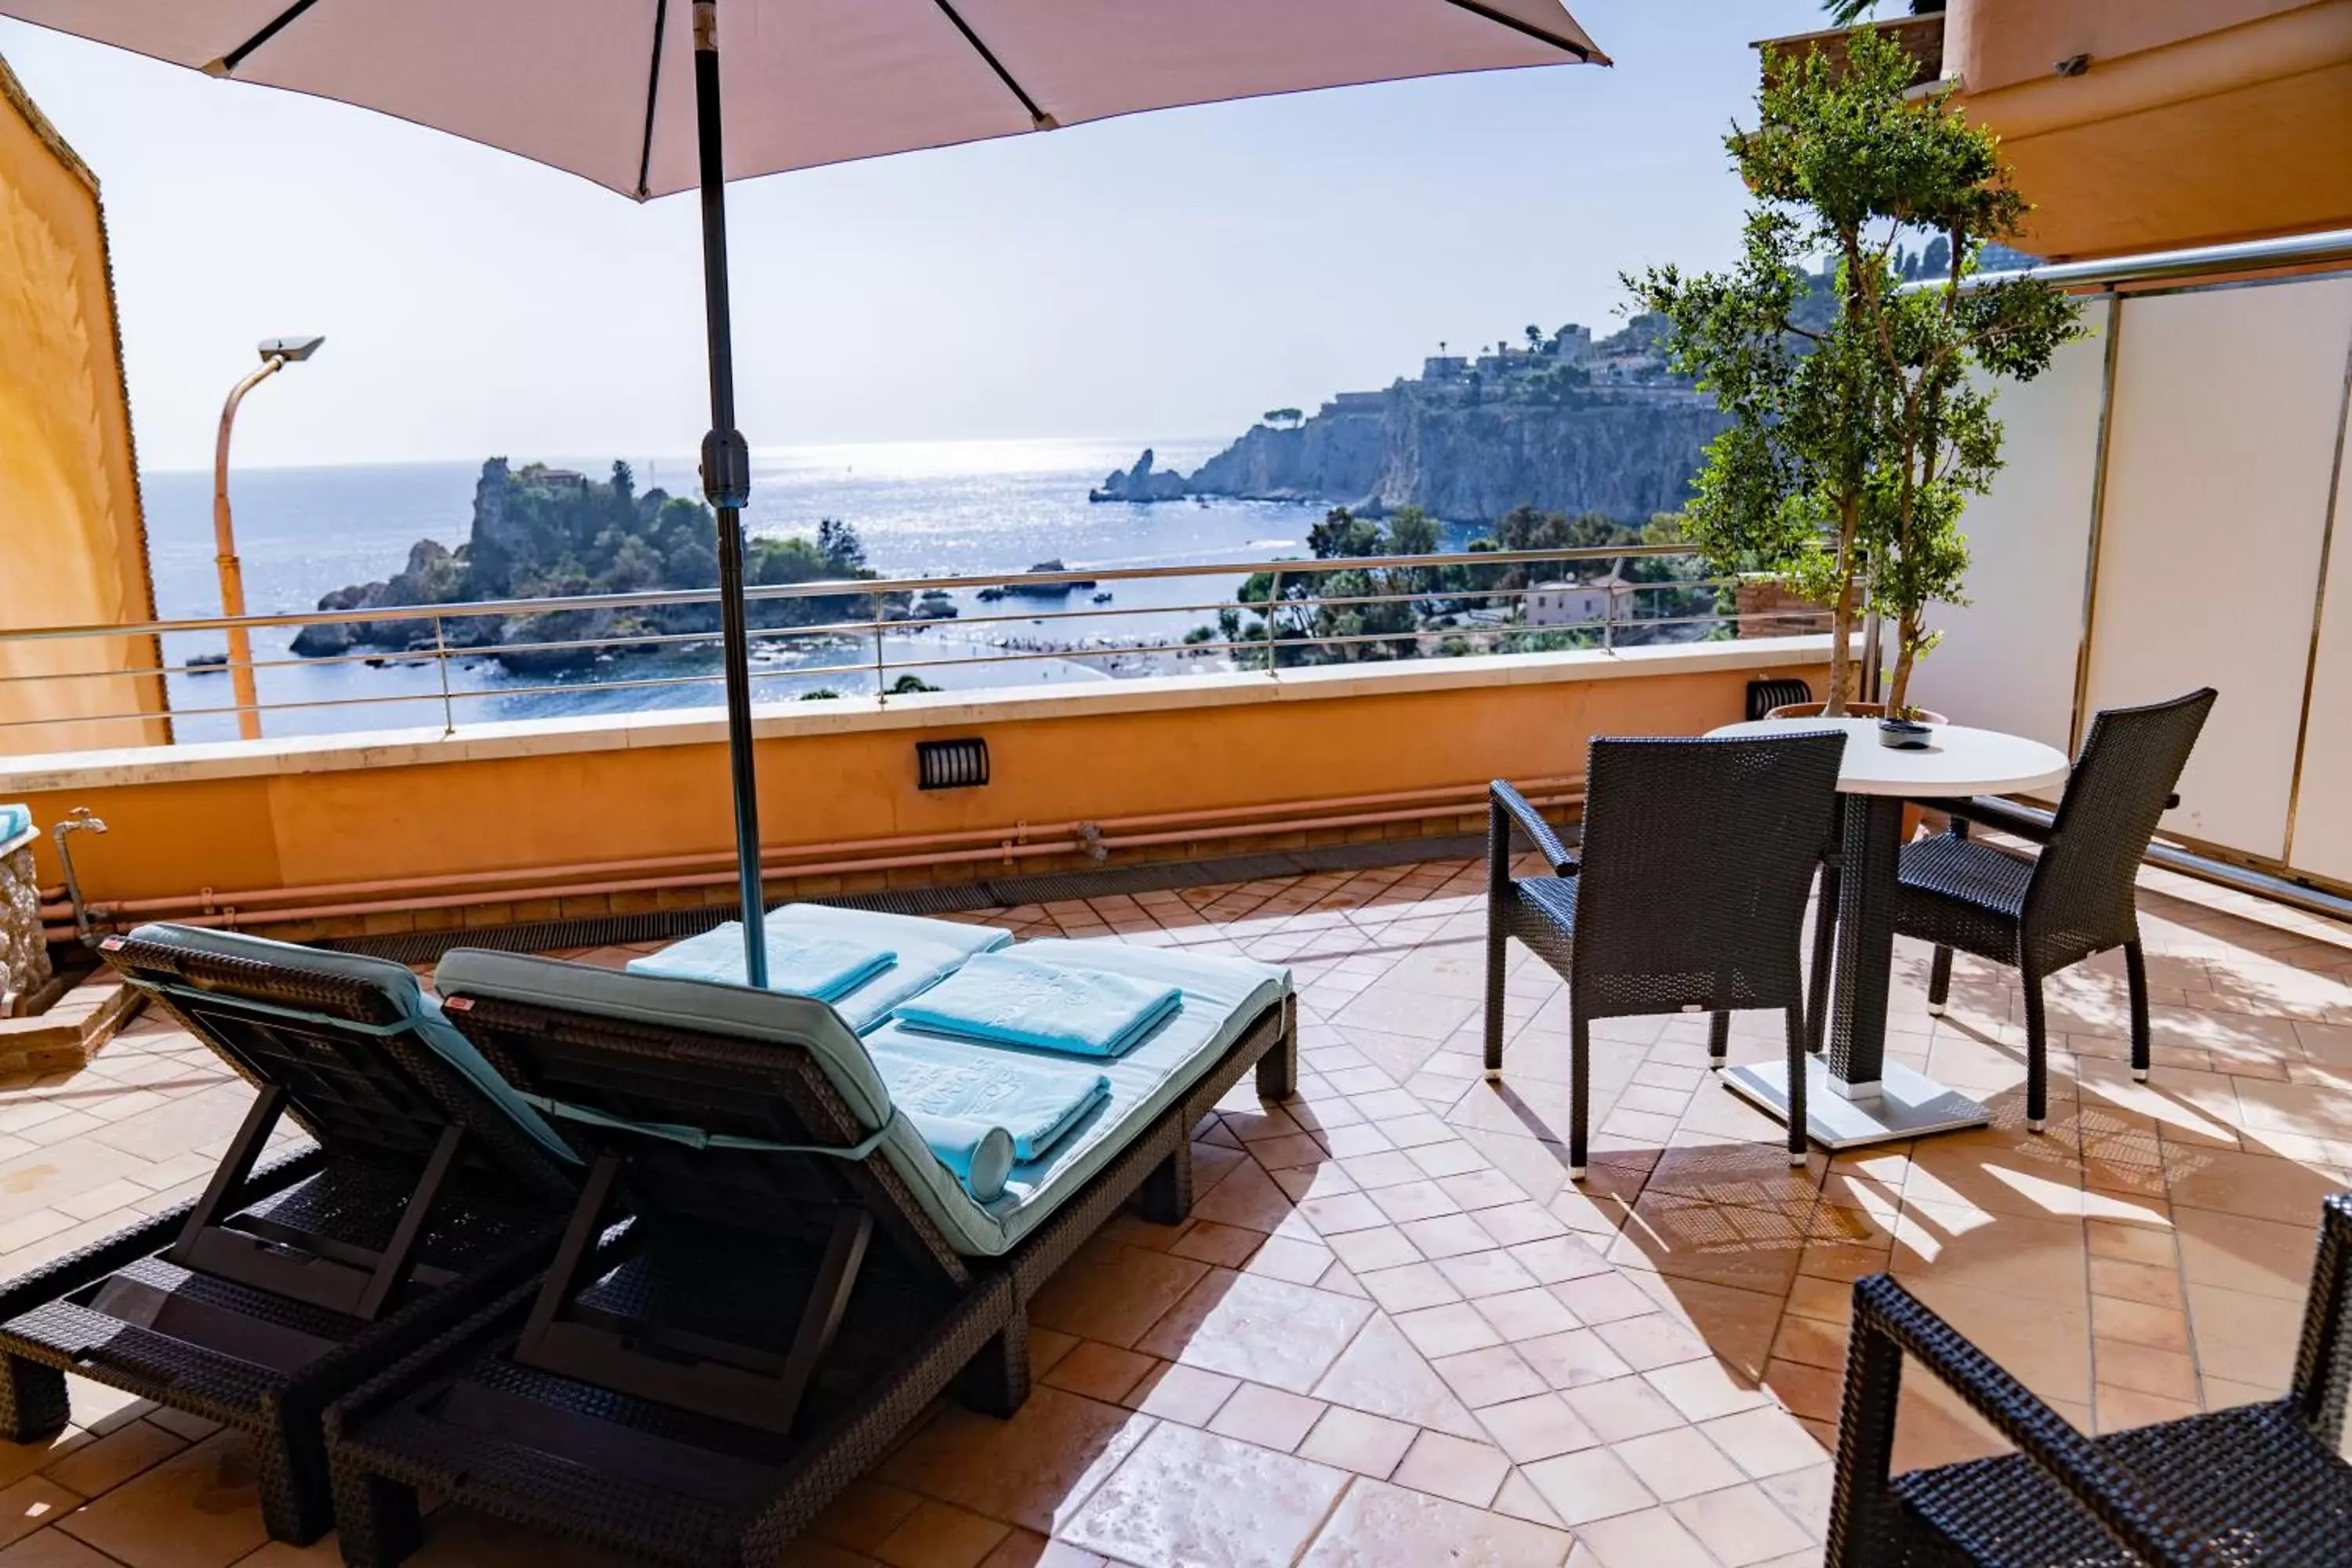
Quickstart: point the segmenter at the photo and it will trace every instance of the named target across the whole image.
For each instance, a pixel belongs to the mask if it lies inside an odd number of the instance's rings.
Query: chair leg
[[[2041,1133],[2045,1130],[2047,1116],[2046,1028],[2041,975],[2030,970],[2021,972],[2026,1017],[2028,1060],[2026,1126],[2029,1132]]]
[[[1502,1075],[1503,1058],[1506,965],[1507,943],[1499,901],[1489,900],[1486,962],[1484,1018],[1484,1074],[1488,1080],[1499,1080]]]
[[[1590,1030],[1588,1021],[1579,1013],[1572,1013],[1571,1034],[1571,1082],[1570,1178],[1580,1181],[1586,1175],[1588,1158],[1588,1133]]]
[[[1942,1016],[1946,1011],[1954,954],[1949,947],[1938,946],[1934,949],[1927,1000],[1927,1012],[1934,1016]]]
[[[1807,1044],[1809,1052],[1817,1055],[1824,1050],[1832,974],[1837,917],[1841,889],[1839,868],[1824,862],[1821,871],[1807,1001]]]
[[[69,1419],[68,1391],[63,1373],[55,1368],[26,1358],[12,1356],[0,1359],[0,1438],[18,1445],[45,1441],[63,1430]]]
[[[1789,1163],[1791,1168],[1801,1168],[1807,1164],[1809,1147],[1806,1098],[1808,1072],[1808,1038],[1805,1009],[1800,1005],[1786,1009],[1788,1087],[1786,1100]]]
[[[2141,942],[2135,940],[2123,945],[2129,998],[2132,1076],[2135,1080],[2146,1082],[2149,1076],[2151,1058],[2151,1029],[2145,959]]]
[[[1720,1071],[1727,1063],[1730,1019],[1727,1012],[1717,1011],[1710,1016],[1708,1045],[1709,1065],[1711,1070]]]

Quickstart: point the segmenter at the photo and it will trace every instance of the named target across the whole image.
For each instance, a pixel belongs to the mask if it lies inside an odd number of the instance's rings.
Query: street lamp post
[[[236,549],[228,487],[228,461],[235,415],[247,392],[287,364],[306,360],[323,343],[323,336],[272,338],[258,344],[262,365],[238,382],[229,394],[222,412],[216,441],[214,510],[218,574],[224,616],[235,620],[246,615],[240,564]],[[261,722],[249,636],[244,626],[227,627],[228,660],[241,739],[261,739]]]

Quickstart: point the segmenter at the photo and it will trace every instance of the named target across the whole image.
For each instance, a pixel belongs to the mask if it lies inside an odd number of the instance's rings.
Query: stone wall
[[[47,987],[52,973],[39,910],[38,883],[33,847],[38,829],[29,827],[0,849],[0,1016],[7,1016]]]

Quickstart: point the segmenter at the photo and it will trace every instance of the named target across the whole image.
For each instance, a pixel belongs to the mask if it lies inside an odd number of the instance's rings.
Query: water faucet
[[[77,807],[55,825],[53,835],[63,870],[68,898],[73,909],[78,934],[86,944],[91,941],[91,923],[81,895],[68,842],[68,834],[85,830],[103,834],[109,831],[108,825],[87,807]]]

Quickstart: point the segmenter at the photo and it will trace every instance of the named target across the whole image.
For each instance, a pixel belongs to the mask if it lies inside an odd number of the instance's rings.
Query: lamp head
[[[257,348],[263,360],[278,359],[290,363],[298,363],[309,359],[323,343],[324,336],[288,336],[263,340]]]

